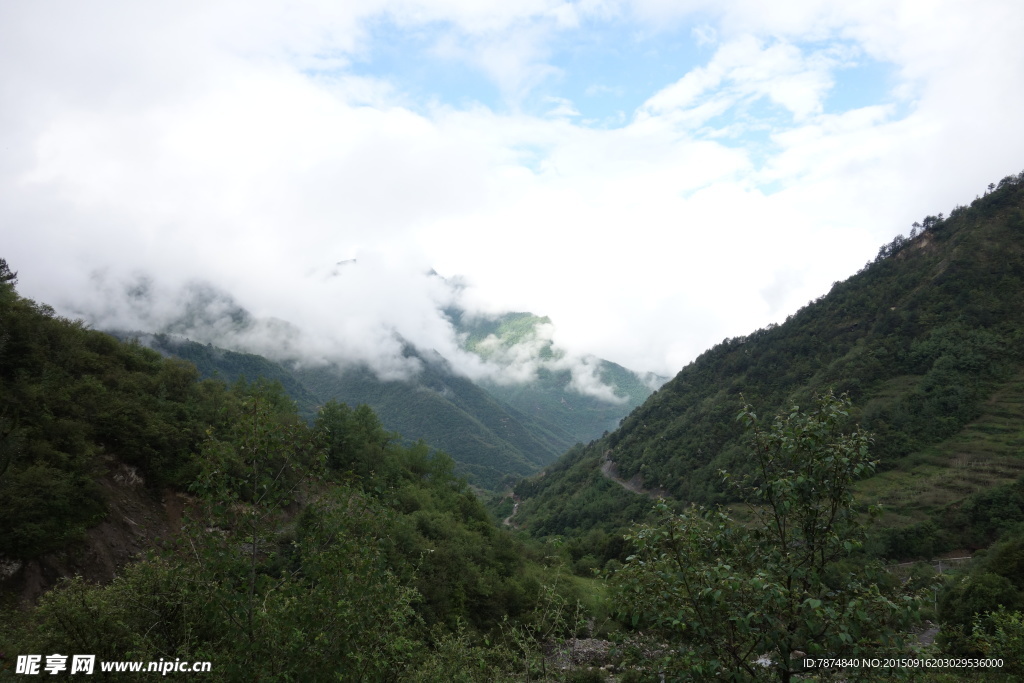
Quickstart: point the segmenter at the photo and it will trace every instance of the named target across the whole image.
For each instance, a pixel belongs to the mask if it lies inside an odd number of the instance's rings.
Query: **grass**
[[[897,469],[886,471],[857,484],[858,497],[866,504],[881,504],[885,512],[881,522],[888,526],[901,526],[926,519],[936,512],[980,491],[1018,480],[1024,473],[1024,401],[1024,372],[998,389],[981,407],[981,415],[953,437],[902,459]]]

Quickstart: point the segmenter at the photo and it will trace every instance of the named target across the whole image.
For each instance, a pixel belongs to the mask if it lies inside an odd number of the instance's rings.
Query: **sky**
[[[226,293],[274,330],[247,346],[267,353],[296,329],[313,355],[365,361],[384,375],[402,374],[398,337],[452,358],[468,374],[485,372],[458,350],[458,339],[441,309],[456,304],[471,312],[529,311],[552,318],[544,333],[572,357],[600,356],[640,371],[671,375],[719,341],[781,321],[874,258],[879,247],[923,217],[969,203],[991,183],[1024,169],[1024,4],[1016,0],[788,0],[779,4],[747,0],[347,0],[343,2],[10,0],[0,4],[0,253],[19,274],[19,292],[97,327],[158,325],[178,315],[200,283]],[[145,282],[144,306],[125,295]]]

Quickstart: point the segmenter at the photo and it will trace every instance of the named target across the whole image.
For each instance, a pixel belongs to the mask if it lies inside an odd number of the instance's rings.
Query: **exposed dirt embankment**
[[[184,495],[169,491],[157,494],[147,488],[142,478],[134,468],[116,463],[100,481],[107,498],[108,511],[104,520],[86,533],[83,540],[59,552],[49,554],[27,562],[6,562],[0,569],[0,592],[17,594],[24,602],[33,602],[62,577],[80,575],[90,581],[109,582],[123,566],[141,553],[169,539],[180,530],[182,518],[187,501]]]
[[[623,479],[619,476],[617,466],[611,459],[611,450],[606,450],[603,456],[601,467],[601,472],[604,476],[630,491],[640,495],[645,495],[653,499],[666,497],[668,493],[665,489],[660,488],[646,489],[642,477],[639,473],[628,480]]]
[[[518,497],[513,494],[512,498],[513,500],[513,509],[510,515],[508,515],[503,521],[504,526],[513,526],[512,520],[518,511],[520,501]]]

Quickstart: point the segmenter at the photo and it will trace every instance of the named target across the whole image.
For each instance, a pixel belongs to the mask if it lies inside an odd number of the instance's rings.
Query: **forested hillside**
[[[565,361],[564,354],[539,332],[542,327],[551,325],[551,319],[523,312],[505,314],[491,318],[471,318],[456,307],[445,311],[464,340],[464,348],[490,361],[512,366],[516,364],[506,356],[518,354],[524,346],[531,351],[529,361],[538,362],[537,377],[529,382],[512,382],[482,381],[481,385],[491,394],[525,414],[557,426],[572,435],[572,441],[561,449],[560,454],[577,442],[586,443],[617,427],[622,418],[646,399],[654,389],[669,379],[649,373],[642,376],[613,362],[593,357],[587,359],[596,379],[610,390],[610,400],[572,389],[574,377],[568,367],[559,367],[559,361]]]
[[[0,259],[0,643],[0,679],[13,674],[13,654],[67,652],[95,654],[99,660],[213,661],[217,680],[452,680],[495,680],[512,671],[544,666],[541,648],[582,629],[579,583],[562,572],[559,556],[524,543],[495,523],[446,455],[419,443],[407,446],[386,430],[372,410],[327,401],[307,423],[279,383],[202,380],[192,365],[58,317],[49,308],[18,296],[15,273]],[[140,554],[125,558],[117,529],[126,529]]]
[[[773,414],[795,404],[805,406],[828,388],[851,396],[855,418],[874,434],[873,453],[880,459],[879,474],[859,487],[863,500],[884,503],[888,509],[887,523],[894,526],[933,523],[969,496],[1015,482],[1024,468],[1024,304],[1024,176],[1009,176],[968,206],[957,206],[947,215],[930,216],[880,250],[875,260],[784,321],[741,338],[727,339],[701,355],[624,420],[620,429],[585,447],[573,449],[542,476],[523,481],[516,489],[523,501],[516,521],[537,534],[577,534],[594,529],[593,540],[642,516],[649,502],[602,476],[601,467],[613,463],[620,477],[646,489],[664,492],[677,500],[709,503],[733,501],[717,471],[747,472],[749,451],[736,416],[746,401],[759,413]],[[959,542],[985,546],[992,538],[935,537],[933,551]]]
[[[888,652],[918,656],[924,616],[943,623],[937,654],[1024,657],[1024,550],[1024,178],[1008,177],[969,206],[931,217],[881,249],[874,262],[777,326],[723,342],[699,357],[602,438],[574,446],[544,472],[519,482],[499,521],[489,514],[460,471],[494,485],[543,463],[522,453],[556,450],[570,429],[532,419],[573,377],[542,376],[548,397],[519,412],[450,370],[444,359],[410,348],[424,368],[415,384],[382,382],[368,370],[305,370],[164,335],[144,339],[152,348],[89,329],[17,294],[15,273],[0,259],[0,640],[11,653],[92,652],[101,660],[210,661],[220,680],[611,680],[778,679],[843,673],[789,653],[859,657]],[[433,441],[447,439],[481,458],[458,462],[422,441],[403,440],[368,405],[346,406],[337,396],[370,397],[390,419],[405,419]],[[893,560],[990,547],[989,553],[949,580],[926,566],[900,569]],[[497,349],[536,328],[538,318],[514,316],[485,323],[467,342]],[[643,393],[640,379],[607,363],[599,370],[630,393]],[[991,680],[1011,680],[1021,668],[1009,658]],[[13,676],[10,660],[0,658],[0,678]],[[952,681],[939,671],[921,680]]]
[[[505,370],[527,375],[512,383],[471,380],[459,373],[439,354],[404,344],[405,359],[416,358],[420,372],[405,379],[382,379],[366,364],[306,363],[300,358],[276,361],[255,354],[194,342],[173,330],[213,331],[226,323],[211,321],[210,308],[231,311],[230,322],[242,331],[261,324],[286,325],[280,321],[257,321],[225,293],[194,286],[183,319],[168,326],[167,331],[113,331],[122,340],[136,339],[165,355],[193,362],[203,377],[227,380],[266,378],[281,383],[304,417],[311,420],[319,406],[330,400],[371,406],[388,430],[398,432],[411,443],[420,439],[455,458],[457,472],[481,488],[503,491],[520,478],[538,471],[578,442],[590,441],[618,424],[619,420],[647,397],[662,378],[652,376],[644,378],[619,365],[594,358],[589,359],[609,395],[602,398],[576,389],[563,354],[547,339],[537,337],[537,327],[550,322],[527,313],[469,319],[457,308],[447,310],[468,351],[481,354]],[[511,349],[510,357],[497,359],[485,349]]]
[[[504,404],[469,380],[453,372],[441,357],[425,357],[410,347],[406,352],[422,360],[421,373],[408,380],[382,380],[364,366],[342,367],[332,364],[307,367],[271,361],[261,356],[222,349],[163,334],[152,335],[138,334],[145,344],[162,353],[194,363],[204,378],[217,377],[229,381],[262,378],[279,381],[307,419],[312,419],[320,405],[332,399],[353,406],[364,404],[371,406],[386,428],[412,441],[423,439],[432,448],[443,450],[455,459],[457,472],[482,488],[495,489],[536,471],[553,460],[575,441],[571,435],[538,417],[527,416]],[[131,333],[121,333],[124,338],[133,338]]]
[[[85,529],[102,519],[107,508],[97,480],[116,462],[135,468],[154,486],[185,486],[196,474],[196,462],[189,454],[197,452],[207,430],[223,427],[229,392],[223,385],[197,382],[196,368],[182,361],[164,359],[156,352],[136,344],[124,344],[106,334],[85,329],[81,323],[58,318],[50,308],[19,297],[14,289],[15,274],[0,260],[0,406],[0,556],[21,560],[33,558],[81,538]]]

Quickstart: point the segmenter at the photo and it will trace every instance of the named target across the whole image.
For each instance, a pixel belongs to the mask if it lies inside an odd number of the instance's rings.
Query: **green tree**
[[[397,436],[387,432],[377,416],[370,407],[364,404],[353,410],[346,405],[332,399],[322,406],[315,421],[316,430],[326,445],[328,467],[335,472],[349,472],[364,480],[369,480],[378,475],[391,474],[395,464],[388,448]]]
[[[998,673],[1010,680],[1020,680],[1024,673],[1024,614],[1018,611],[1010,611],[1000,605],[997,609],[983,614],[978,614],[973,622],[972,639],[973,648],[985,657],[1002,658],[1005,666]]]
[[[749,520],[743,524],[722,510],[693,507],[676,516],[663,501],[658,506],[663,521],[641,527],[628,537],[639,550],[613,578],[620,609],[660,640],[674,645],[661,663],[662,670],[683,680],[719,677],[728,680],[788,680],[805,671],[804,657],[849,657],[898,652],[905,646],[903,633],[916,614],[919,598],[887,577],[879,565],[850,559],[863,543],[864,530],[854,506],[853,482],[873,471],[876,463],[869,458],[870,437],[862,431],[845,431],[850,403],[828,393],[813,412],[803,414],[797,407],[765,428],[747,405],[738,415],[751,433],[755,472],[735,485],[746,501]]]
[[[45,596],[26,628],[12,634],[18,652],[62,652],[72,644],[77,652],[95,653],[103,660],[210,660],[220,680],[253,681],[395,680],[425,656],[418,640],[422,627],[413,607],[420,595],[391,569],[387,549],[395,528],[395,514],[374,498],[342,485],[324,488],[311,480],[322,459],[308,428],[275,400],[272,387],[255,385],[243,399],[236,422],[219,437],[211,433],[203,447],[199,475],[192,487],[204,505],[196,504],[174,548],[126,567],[112,584],[101,587],[78,578],[64,582]]]
[[[11,270],[6,260],[0,257],[0,286],[8,286],[13,287],[17,282],[17,272]]]
[[[218,533],[207,533],[200,524],[189,531],[204,576],[216,586],[214,603],[220,607],[228,627],[237,633],[236,643],[241,644],[239,670],[252,671],[266,641],[268,604],[294,582],[291,573],[277,571],[278,531],[285,518],[286,509],[295,502],[304,478],[310,472],[304,465],[318,460],[308,429],[281,405],[272,387],[256,384],[242,403],[242,412],[229,438],[218,438],[211,433],[202,448],[201,470],[191,489],[202,496],[208,507],[208,515]]]

